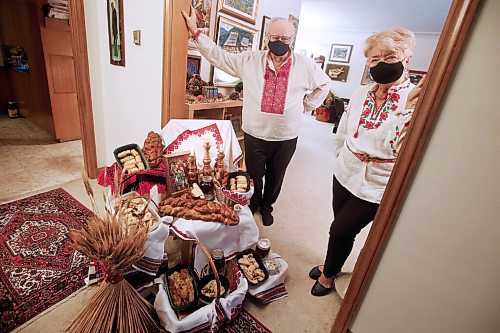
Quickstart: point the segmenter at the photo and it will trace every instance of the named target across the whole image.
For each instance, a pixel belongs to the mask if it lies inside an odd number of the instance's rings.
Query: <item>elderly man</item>
[[[293,23],[283,18],[273,18],[269,28],[269,51],[250,51],[232,55],[220,48],[197,28],[195,11],[191,7],[191,15],[182,12],[191,35],[201,54],[214,66],[233,76],[243,79],[245,92],[243,101],[242,122],[245,144],[245,161],[247,170],[254,182],[254,193],[250,205],[252,212],[260,211],[264,226],[273,225],[272,207],[279,195],[287,167],[295,151],[303,113],[313,110],[323,102],[329,90],[330,79],[313,60],[294,53],[289,46],[295,37]],[[265,187],[263,188],[263,177],[265,177]]]

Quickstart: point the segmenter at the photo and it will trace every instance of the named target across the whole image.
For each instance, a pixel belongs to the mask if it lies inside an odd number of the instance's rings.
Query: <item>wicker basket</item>
[[[218,181],[214,181],[215,193],[216,198],[218,202],[232,208],[237,204],[243,205],[244,206],[248,204],[248,197],[241,193],[233,192],[222,187]]]

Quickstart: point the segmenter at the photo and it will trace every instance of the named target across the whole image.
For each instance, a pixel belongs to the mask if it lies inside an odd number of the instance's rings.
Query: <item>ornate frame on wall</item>
[[[330,53],[329,57],[329,61],[336,62],[345,63],[349,63],[352,52],[353,45],[341,44],[332,44]],[[336,51],[338,49],[342,50],[340,51],[345,51],[345,55],[342,54],[338,55]]]
[[[121,66],[125,66],[125,54],[123,12],[123,0],[107,0],[108,33],[109,41],[110,63],[114,65]]]
[[[255,25],[258,9],[259,0],[253,0],[253,5],[250,9],[251,13],[249,11],[245,11],[236,7],[238,5],[244,5],[238,0],[220,0],[219,8],[221,13],[227,14],[231,16],[241,20]]]
[[[224,49],[225,48],[221,45],[221,36],[220,32],[222,23],[234,27],[229,30],[230,31],[234,28],[240,29],[240,31],[248,33],[252,35],[251,47],[252,51],[256,49],[257,37],[258,31],[252,28],[232,20],[224,16],[219,16],[218,19],[216,33],[216,44]],[[213,68],[212,80],[215,86],[230,87],[234,87],[240,79],[231,76],[225,73],[221,70],[217,68]],[[240,53],[244,51],[238,50],[232,50],[233,53]],[[234,44],[234,48],[238,48],[238,44]],[[240,43],[240,38],[235,41]],[[229,37],[223,42],[226,43]],[[226,80],[231,78],[231,81]],[[240,37],[238,33],[237,38]]]

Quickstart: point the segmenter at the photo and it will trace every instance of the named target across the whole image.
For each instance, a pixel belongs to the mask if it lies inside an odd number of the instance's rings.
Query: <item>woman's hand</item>
[[[425,79],[426,79],[426,75],[424,75],[417,85],[412,89],[408,95],[405,108],[406,110],[415,108],[418,100],[421,94],[422,89]]]
[[[183,10],[181,11],[186,23],[186,25],[190,33],[193,34],[198,30],[197,25],[196,11],[195,10],[191,4],[190,11],[190,15],[189,15]]]

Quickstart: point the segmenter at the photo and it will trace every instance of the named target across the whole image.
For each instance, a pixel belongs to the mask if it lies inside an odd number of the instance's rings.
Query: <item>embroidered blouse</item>
[[[228,53],[220,48],[209,38],[205,34],[197,35],[195,42],[201,54],[214,66],[233,76],[241,78],[244,83],[244,92],[242,116],[242,127],[243,131],[257,138],[270,141],[282,141],[296,138],[298,135],[303,113],[317,108],[323,101],[328,93],[331,80],[312,59],[293,53],[277,72],[268,56],[268,51],[250,51],[237,54]]]
[[[395,163],[403,139],[412,116],[413,110],[404,110],[408,94],[414,86],[408,79],[402,83],[389,89],[385,102],[377,109],[375,105],[375,95],[376,83],[359,87],[353,94],[346,112],[341,118],[335,139],[336,145],[336,158],[334,164],[334,174],[338,181],[354,195],[364,200],[375,203],[380,203],[381,199]]]

